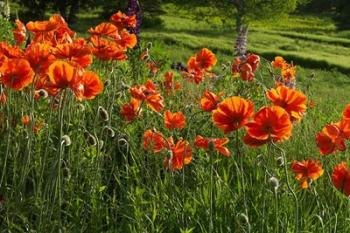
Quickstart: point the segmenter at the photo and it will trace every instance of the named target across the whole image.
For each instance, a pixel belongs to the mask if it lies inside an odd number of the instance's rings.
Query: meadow
[[[92,14],[82,14],[72,29],[78,31],[77,36],[58,18],[52,18],[43,25],[34,22],[26,26],[27,32],[23,34],[23,27],[3,22],[1,40],[7,40],[0,47],[0,230],[6,232],[288,232],[350,232],[350,207],[349,197],[350,189],[349,169],[340,166],[336,174],[333,169],[342,162],[350,163],[345,146],[349,137],[350,121],[344,110],[349,102],[350,85],[349,32],[336,30],[334,23],[327,17],[293,15],[277,22],[253,22],[249,34],[249,51],[259,56],[250,56],[237,65],[233,54],[234,34],[234,22],[212,19],[206,22],[166,4],[162,24],[142,28],[140,48],[136,48],[136,39],[124,29],[136,23],[125,15],[117,14],[112,21],[99,28],[95,26],[105,21]],[[261,110],[281,114],[265,121],[273,128],[285,123],[283,132],[267,133],[266,139],[255,133],[252,123],[259,124],[255,118]],[[303,101],[298,111],[291,110],[267,95],[268,91],[282,92],[276,81]],[[305,171],[296,168],[303,160],[319,161]],[[27,34],[33,35],[31,47],[23,48]],[[204,100],[206,90],[216,94],[216,98]],[[251,72],[245,73],[242,68],[247,63],[252,68]],[[230,112],[232,119],[225,121],[224,111]],[[282,72],[287,69],[292,73],[288,79]],[[20,54],[12,44],[19,41]],[[276,56],[282,56],[285,60],[278,64]],[[254,113],[247,110],[249,104],[254,105]],[[18,33],[13,38],[12,30],[16,28]],[[334,174],[343,178],[340,183]],[[237,111],[235,100],[241,107]],[[248,134],[251,142],[245,139]],[[342,124],[333,124],[341,120]]]

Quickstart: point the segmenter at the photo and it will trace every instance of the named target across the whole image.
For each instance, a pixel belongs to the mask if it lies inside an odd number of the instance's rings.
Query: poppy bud
[[[276,177],[271,177],[269,180],[269,182],[274,191],[276,192],[279,187],[280,186],[279,181]]]
[[[78,106],[79,111],[81,111],[81,112],[85,111],[85,106],[83,104],[79,103]]]
[[[98,111],[100,118],[104,121],[108,121],[109,119],[109,115],[106,109],[101,106],[99,106]]]
[[[277,165],[277,166],[281,167],[284,166],[284,158],[283,157],[279,157],[276,159]]]
[[[147,45],[147,49],[151,49],[153,45],[152,42],[148,42]]]
[[[48,97],[48,92],[46,90],[42,89],[41,89],[39,90],[38,91],[39,95],[41,96],[39,97],[46,98]]]
[[[111,82],[108,78],[106,81],[105,79],[104,86],[105,87],[107,87],[111,85]]]
[[[69,136],[67,135],[63,135],[61,139],[61,144],[66,146],[70,146],[71,144],[71,140]]]
[[[94,136],[88,132],[85,132],[84,135],[88,145],[93,146],[95,146],[97,144],[95,136]]]
[[[107,132],[107,133],[112,139],[115,135],[115,132],[111,127],[107,126],[104,127],[104,128]]]
[[[101,149],[102,149],[104,145],[104,141],[103,140],[99,140],[98,144],[98,148]]]
[[[120,138],[119,140],[118,138],[117,145],[118,145],[118,149],[123,151],[127,153],[129,152],[129,145],[128,141],[124,138]]]

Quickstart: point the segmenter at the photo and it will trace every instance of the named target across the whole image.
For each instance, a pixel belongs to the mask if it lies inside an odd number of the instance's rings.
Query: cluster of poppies
[[[102,23],[95,28],[89,30],[91,36],[86,39],[76,37],[76,33],[70,29],[64,19],[58,15],[51,16],[49,20],[43,21],[28,22],[25,26],[20,20],[16,20],[16,27],[13,32],[16,42],[15,47],[5,42],[0,42],[0,84],[8,88],[18,91],[22,90],[29,86],[37,93],[47,92],[49,95],[56,96],[66,89],[70,89],[79,100],[88,99],[92,99],[103,91],[103,83],[97,74],[87,69],[92,64],[94,56],[102,60],[125,60],[127,48],[133,48],[136,44],[136,36],[127,32],[126,28],[134,27],[136,23],[135,17],[118,12],[111,17],[111,23]],[[6,94],[4,89],[1,88],[2,103],[4,102]]]
[[[231,68],[231,72],[233,76],[240,76],[242,80],[248,81],[252,81],[253,80],[255,76],[255,72],[260,62],[260,57],[254,54],[250,54],[244,58],[240,57],[236,57],[232,64]]]
[[[271,64],[274,69],[280,70],[280,74],[273,74],[276,82],[283,85],[290,87],[295,87],[296,70],[296,66],[295,66],[292,64],[287,63],[283,57],[279,56],[277,56]]]

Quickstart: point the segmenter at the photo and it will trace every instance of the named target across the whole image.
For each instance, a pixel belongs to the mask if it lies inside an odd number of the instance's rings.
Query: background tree
[[[247,49],[248,31],[249,25],[252,21],[257,20],[277,19],[281,17],[284,17],[295,10],[298,4],[304,4],[309,0],[225,0],[221,1],[213,0],[200,0],[202,1],[194,0],[176,0],[167,2],[176,2],[184,8],[188,9],[193,10],[193,7],[213,7],[217,13],[221,14],[227,17],[235,18],[236,26],[236,32],[237,34],[235,46],[235,51],[238,56],[243,56],[247,53]]]

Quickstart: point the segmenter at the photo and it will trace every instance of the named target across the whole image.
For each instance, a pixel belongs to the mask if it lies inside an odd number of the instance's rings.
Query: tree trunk
[[[78,0],[74,1],[73,1],[71,5],[68,17],[68,23],[75,23],[77,18],[77,16],[76,16],[79,10],[80,5],[80,1]]]
[[[235,55],[240,57],[244,59],[247,53],[247,48],[248,32],[248,28],[247,26],[243,24],[241,15],[238,15],[236,21],[236,30],[237,36],[235,44]]]

